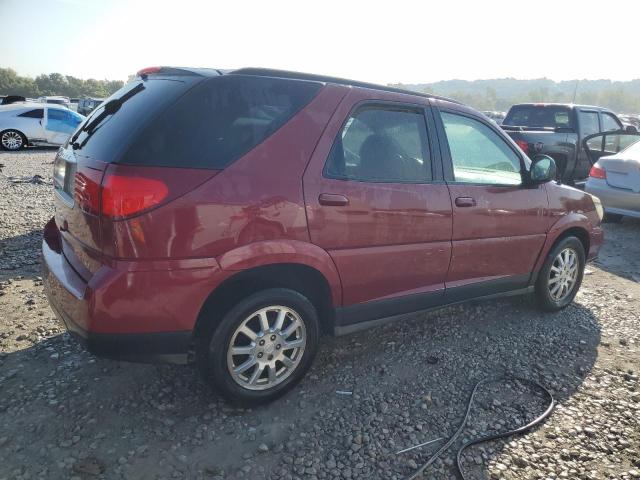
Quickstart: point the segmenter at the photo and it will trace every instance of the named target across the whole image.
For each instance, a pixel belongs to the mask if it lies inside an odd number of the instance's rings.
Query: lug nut
[[[273,359],[273,355],[269,355],[268,358],[268,360],[272,360]]]
[[[263,353],[261,352],[259,352],[257,356],[258,358],[262,358],[263,357]]]
[[[277,338],[276,337],[275,335],[271,335],[270,340],[273,341]]]
[[[259,345],[262,346],[266,343],[265,342],[264,340],[260,340]]]
[[[277,343],[276,348],[278,351],[281,347],[281,345],[279,344],[278,345]]]

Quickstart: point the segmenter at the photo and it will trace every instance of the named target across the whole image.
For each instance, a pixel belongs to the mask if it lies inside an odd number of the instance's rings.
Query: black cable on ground
[[[488,435],[472,439],[461,446],[457,453],[456,461],[456,465],[459,477],[463,480],[466,480],[461,464],[461,458],[464,450],[473,445],[495,439],[507,437],[512,435],[525,433],[544,420],[552,413],[556,403],[554,398],[550,391],[539,383],[529,379],[511,376],[505,376],[493,379],[490,378],[479,381],[475,386],[470,396],[465,416],[455,433],[417,470],[405,480],[414,480],[422,475],[423,472],[445,451],[453,444],[463,431],[468,420],[477,390],[482,385],[490,383],[496,383],[504,381],[517,381],[521,383],[528,384],[544,392],[549,400],[548,408],[540,415],[527,424],[514,429],[496,434]]]

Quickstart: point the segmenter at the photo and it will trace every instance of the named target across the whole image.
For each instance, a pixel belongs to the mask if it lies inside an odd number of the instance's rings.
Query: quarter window
[[[481,122],[465,116],[446,112],[441,112],[452,160],[455,181],[465,183],[507,185],[518,185],[522,183],[520,159],[517,155],[501,137],[490,128]]]
[[[36,118],[40,119],[43,118],[44,114],[44,110],[42,109],[33,109],[35,110],[30,110],[19,115],[18,114],[19,117]]]
[[[421,109],[411,109],[371,106],[360,109],[350,116],[335,141],[325,167],[325,177],[356,181],[397,183],[410,182],[426,182],[432,179],[431,163],[428,145],[426,123]]]

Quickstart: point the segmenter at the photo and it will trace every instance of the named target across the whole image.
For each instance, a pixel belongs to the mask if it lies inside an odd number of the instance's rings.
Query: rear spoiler
[[[151,67],[147,67],[140,70],[135,74],[142,79],[146,79],[149,75],[154,74],[176,76],[216,76],[223,75],[222,70],[207,68],[194,68],[172,67],[155,66]]]

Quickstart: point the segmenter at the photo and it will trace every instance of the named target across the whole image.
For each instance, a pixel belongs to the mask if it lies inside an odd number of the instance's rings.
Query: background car
[[[14,95],[9,95],[1,97],[0,101],[0,105],[8,105],[13,103],[22,102],[26,101],[26,98],[22,96]]]
[[[619,114],[618,117],[622,122],[624,127],[630,126],[634,128],[636,132],[640,132],[640,116],[636,115],[628,114]]]
[[[83,99],[79,99],[78,104],[77,111],[81,114],[86,116],[93,111],[96,107],[102,103],[104,99],[100,98],[85,98]]]
[[[599,157],[591,169],[585,188],[587,192],[599,197],[605,210],[605,221],[616,222],[621,220],[625,216],[640,218],[640,134],[620,133],[593,136],[584,140],[594,158]],[[616,145],[629,145],[615,154]]]
[[[502,123],[506,116],[506,112],[494,111],[484,111],[483,113],[488,117],[499,125],[502,124]]]
[[[71,103],[69,97],[61,96],[42,96],[38,98],[38,102],[45,103],[56,104],[64,106],[70,108]]]
[[[77,113],[58,105],[37,103],[16,103],[0,107],[0,146],[5,150],[18,150],[29,145],[58,146],[64,144],[85,117]]]

